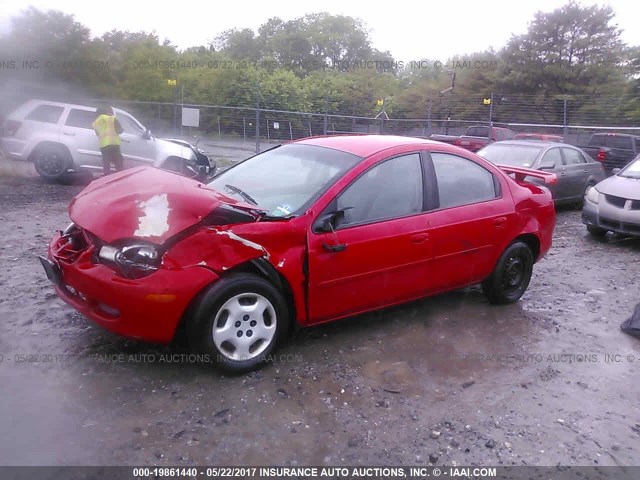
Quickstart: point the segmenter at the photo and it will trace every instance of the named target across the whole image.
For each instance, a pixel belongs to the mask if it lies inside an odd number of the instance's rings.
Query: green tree
[[[542,91],[545,95],[598,93],[604,90],[611,90],[624,84],[624,74],[623,63],[625,55],[625,47],[620,38],[621,30],[613,23],[614,13],[610,6],[592,6],[584,7],[572,0],[563,6],[549,13],[537,12],[526,34],[512,37],[501,53],[503,67],[499,76],[500,80],[499,85],[505,91],[535,94]]]

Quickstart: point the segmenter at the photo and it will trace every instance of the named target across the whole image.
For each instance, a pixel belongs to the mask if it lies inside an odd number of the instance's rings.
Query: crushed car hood
[[[636,179],[618,176],[611,176],[596,185],[597,190],[602,193],[632,200],[640,200],[640,179]]]
[[[235,200],[208,188],[199,182],[173,173],[150,167],[138,167],[104,177],[93,182],[74,198],[69,207],[70,218],[76,224],[92,233],[108,243],[123,239],[140,239],[159,244],[188,228],[200,222],[210,213],[220,206],[230,205],[241,210],[252,211],[255,207]]]

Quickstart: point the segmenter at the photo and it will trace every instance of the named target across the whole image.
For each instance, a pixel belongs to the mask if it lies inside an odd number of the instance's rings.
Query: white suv
[[[47,180],[60,181],[72,171],[102,171],[102,163],[98,140],[91,123],[96,119],[96,108],[85,106],[39,100],[30,100],[21,106],[7,117],[0,139],[0,147],[10,158],[28,160],[33,162],[38,173]],[[187,144],[181,144],[153,137],[149,130],[128,113],[119,109],[114,109],[115,114],[124,131],[121,135],[121,148],[125,168],[143,165],[150,165],[175,171],[192,176],[193,166],[199,163],[196,154],[196,150]]]

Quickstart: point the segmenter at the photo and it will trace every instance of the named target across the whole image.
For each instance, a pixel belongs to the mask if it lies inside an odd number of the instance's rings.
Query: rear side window
[[[452,154],[432,153],[432,159],[435,170],[438,187],[440,208],[445,208],[491,200],[497,197],[496,184],[492,173],[483,167],[472,161]]]
[[[92,123],[96,120],[97,116],[95,111],[82,110],[78,109],[72,109],[69,114],[65,123],[66,126],[82,128],[89,129],[93,129]]]
[[[467,136],[488,137],[489,135],[489,131],[488,127],[469,127],[467,130],[466,134]]]
[[[25,119],[47,123],[56,124],[60,118],[61,115],[64,109],[63,107],[50,105],[39,105],[26,116]]]
[[[579,151],[567,148],[562,149],[564,157],[565,165],[577,165],[586,163],[586,161],[582,154]]]

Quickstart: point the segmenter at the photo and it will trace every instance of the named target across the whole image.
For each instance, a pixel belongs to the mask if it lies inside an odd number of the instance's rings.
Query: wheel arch
[[[540,253],[540,249],[541,247],[539,238],[535,234],[531,233],[526,233],[519,236],[515,238],[511,244],[520,241],[526,244],[530,249],[532,253],[534,260],[537,261],[539,257]]]
[[[192,298],[184,312],[176,328],[174,335],[174,339],[181,338],[186,338],[186,331],[189,320],[198,313],[197,311],[202,300],[208,293],[219,281],[232,274],[241,273],[252,274],[267,280],[280,292],[287,306],[290,320],[290,328],[299,328],[301,326],[297,318],[292,289],[287,279],[281,274],[264,258],[254,258],[237,265],[227,270],[217,279],[203,286]]]
[[[65,151],[71,163],[69,168],[74,168],[75,162],[74,156],[69,148],[63,143],[55,141],[48,140],[44,140],[35,144],[28,156],[28,160],[32,162],[34,161],[34,156],[41,150],[45,148],[59,148]]]

